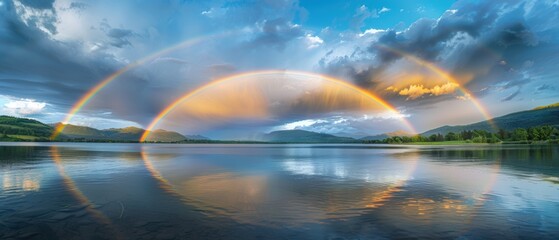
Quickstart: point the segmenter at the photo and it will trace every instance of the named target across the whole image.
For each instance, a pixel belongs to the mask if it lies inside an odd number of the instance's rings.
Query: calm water
[[[0,148],[0,239],[19,238],[42,239],[154,239],[192,238],[233,239],[384,239],[388,238],[517,239],[521,238],[555,239],[559,234],[559,146],[421,146],[337,145],[151,145],[129,144],[17,144],[1,143]]]

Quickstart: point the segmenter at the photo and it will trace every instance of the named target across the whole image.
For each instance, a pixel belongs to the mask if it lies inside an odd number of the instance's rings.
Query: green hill
[[[7,116],[0,116],[0,141],[6,141],[29,140],[27,141],[47,140],[51,135],[54,129],[53,127],[32,119],[22,118]]]
[[[136,141],[141,138],[142,135],[144,131],[143,129],[135,127],[128,127],[124,128],[114,128],[103,130],[103,131],[108,138],[112,139],[116,139],[126,141]]]
[[[552,104],[544,106],[540,106],[533,109],[533,110],[537,110],[549,108],[555,108],[559,107],[559,103],[555,103],[553,104]]]
[[[283,130],[281,131],[277,131],[271,132],[262,136],[262,140],[270,142],[280,142],[303,143],[339,143],[356,142],[356,140],[352,138],[346,137],[340,137],[328,134],[320,133],[302,130]]]
[[[103,132],[103,131],[93,128],[84,126],[80,126],[68,124],[66,124],[62,133],[65,136],[69,138],[77,138],[98,139],[106,139],[106,137]]]
[[[33,119],[22,118],[7,116],[0,116],[0,141],[48,141],[52,134],[57,124],[48,125]],[[90,127],[66,124],[58,140],[73,141],[138,141],[145,130],[135,127],[117,128],[113,128],[104,130],[95,129]],[[162,142],[179,142],[187,139],[186,137],[176,132],[163,130],[159,129],[152,132],[147,141]]]
[[[536,126],[551,125],[549,126],[559,127],[559,103],[540,107],[530,110],[513,113],[498,117],[492,119],[493,123],[500,129],[511,131],[517,128],[527,128]],[[420,135],[427,136],[434,134],[445,134],[451,132],[458,132],[472,130],[485,130],[491,132],[495,132],[488,120],[467,125],[449,126],[445,126],[426,131]]]

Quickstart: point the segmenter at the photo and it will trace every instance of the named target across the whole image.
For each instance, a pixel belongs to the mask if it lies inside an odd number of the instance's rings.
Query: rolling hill
[[[32,119],[12,117],[10,116],[0,116],[0,140],[7,141],[11,141],[20,139],[25,140],[31,141],[42,140],[48,140],[52,133],[53,127],[48,125]]]
[[[48,141],[52,134],[57,124],[45,124],[39,121],[31,119],[6,116],[0,116],[0,141]],[[145,129],[134,127],[118,128],[114,128],[103,130],[96,129],[91,127],[66,124],[64,129],[57,140],[70,141],[138,141]],[[188,138],[176,132],[159,129],[152,132],[147,140],[157,142],[178,142],[188,139]]]
[[[559,103],[557,103],[552,105],[537,107],[531,110],[517,112],[498,117],[492,119],[493,123],[499,128],[509,131],[519,128],[527,128],[537,126],[547,125],[559,127]],[[470,130],[484,130],[492,132],[496,132],[488,121],[481,121],[473,124],[452,126],[444,126],[427,131],[420,135],[428,136],[434,134],[445,134],[449,132],[458,132]]]
[[[274,131],[263,135],[260,140],[264,141],[273,142],[279,142],[302,143],[341,143],[356,142],[357,140],[352,138],[346,137],[340,137],[333,135],[302,130],[284,130],[280,131]]]

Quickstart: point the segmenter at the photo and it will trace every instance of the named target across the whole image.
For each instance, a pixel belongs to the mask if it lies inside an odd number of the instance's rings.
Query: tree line
[[[523,128],[519,128],[509,131],[502,129],[495,133],[483,130],[465,130],[457,133],[453,132],[450,132],[444,135],[442,134],[433,134],[429,136],[418,135],[410,136],[395,136],[383,139],[384,140],[366,140],[365,143],[382,143],[395,144],[404,143],[427,142],[461,141],[468,143],[489,143],[512,142],[520,142],[525,143],[545,141],[550,142],[557,142],[559,138],[559,130],[552,126],[537,126],[539,127]]]

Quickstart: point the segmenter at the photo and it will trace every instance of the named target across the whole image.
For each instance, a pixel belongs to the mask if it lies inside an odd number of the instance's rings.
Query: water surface
[[[364,239],[419,238],[485,239],[526,238],[552,239],[559,234],[559,147],[550,145],[417,146],[300,144],[292,145],[220,145],[57,143],[1,143],[0,148],[0,238],[61,239],[163,239],[186,238],[241,239]]]

